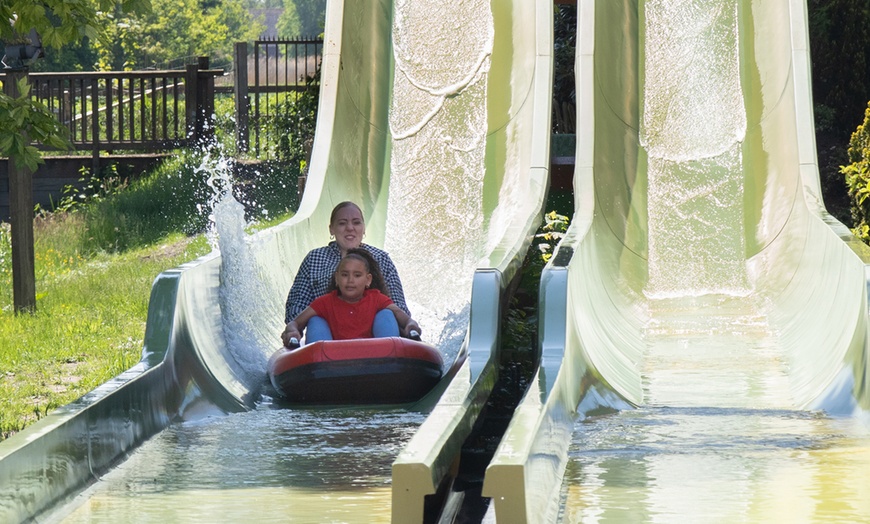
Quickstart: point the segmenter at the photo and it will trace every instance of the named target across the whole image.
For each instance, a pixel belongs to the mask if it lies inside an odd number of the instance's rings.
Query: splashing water
[[[698,296],[711,293],[744,296],[750,291],[746,269],[744,244],[742,146],[747,124],[740,82],[737,0],[653,0],[645,2],[645,82],[643,92],[644,105],[640,126],[640,140],[648,155],[649,279],[644,293],[651,298]]]
[[[273,295],[261,279],[250,236],[246,234],[245,207],[233,196],[233,159],[222,152],[220,148],[214,148],[206,152],[200,165],[194,171],[208,178],[206,182],[211,191],[208,200],[210,227],[208,237],[213,248],[221,250],[221,264],[219,296],[224,338],[228,350],[239,366],[239,370],[252,381],[261,380],[266,365],[267,351],[271,351],[275,337],[266,337],[257,326],[263,323],[263,319],[275,316],[280,309],[270,299]]]
[[[398,0],[396,6],[393,29],[394,55],[396,66],[389,120],[392,135],[391,176],[387,215],[386,247],[402,273],[405,293],[416,301],[414,314],[423,325],[439,325],[442,341],[462,336],[452,326],[467,324],[458,319],[467,319],[467,298],[470,294],[472,277],[482,252],[485,237],[482,201],[487,124],[486,89],[494,36],[493,17],[489,0],[459,0],[447,4],[439,0]],[[401,271],[405,268],[418,268],[417,271]],[[418,269],[433,268],[433,272]]]

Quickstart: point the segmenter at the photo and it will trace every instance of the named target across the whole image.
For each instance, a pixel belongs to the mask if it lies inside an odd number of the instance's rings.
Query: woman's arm
[[[310,254],[304,258],[295,277],[287,298],[285,306],[285,322],[289,323],[303,311],[315,298],[311,283],[310,270]]]
[[[290,347],[291,343],[291,339],[295,338],[297,342],[302,339],[302,333],[310,319],[317,314],[315,310],[309,306],[304,310],[295,318],[286,324],[285,329],[281,336],[282,341],[285,347]]]

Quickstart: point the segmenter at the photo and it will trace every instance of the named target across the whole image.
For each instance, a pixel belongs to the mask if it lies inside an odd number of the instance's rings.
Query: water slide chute
[[[695,174],[698,188],[713,182],[713,174],[741,187],[729,194],[734,200],[720,209],[730,220],[716,223],[732,239],[710,253],[736,252],[744,280],[726,291],[720,280],[715,290],[687,300],[703,301],[705,296],[730,297],[726,302],[762,304],[766,321],[778,334],[779,351],[788,365],[788,409],[819,409],[837,415],[868,409],[867,372],[867,267],[870,251],[827,213],[822,203],[815,149],[806,5],[803,0],[723,2],[703,6],[704,13],[682,21],[681,27],[652,24],[653,9],[671,5],[663,2],[579,0],[576,60],[577,138],[574,184],[576,206],[570,229],[542,277],[540,305],[542,363],[486,472],[483,495],[492,498],[498,522],[552,522],[559,515],[560,489],[575,420],[602,409],[626,409],[645,404],[643,373],[651,309],[667,302],[661,276],[694,277],[702,273],[687,270],[658,273],[654,264],[663,259],[661,240],[676,245],[677,234],[670,233],[653,201],[664,165],[679,165],[687,159],[664,149],[675,141],[706,135],[706,126],[722,124],[711,115],[680,127],[660,127],[645,111],[655,111],[655,88],[671,84],[677,93],[690,82],[679,68],[655,69],[658,49],[645,47],[656,31],[678,33],[712,13],[720,12],[731,28],[718,38],[732,41],[734,88],[721,94],[717,102],[725,106],[733,95],[738,105],[732,132],[735,149],[728,168],[693,169],[724,152],[695,155],[671,191],[673,208],[686,209],[678,197]],[[681,105],[691,114],[710,92],[671,98],[671,110]],[[711,283],[674,283],[677,299]],[[695,261],[704,254],[683,243],[683,256],[674,263]],[[657,132],[668,133],[672,143],[653,142]],[[722,238],[695,240],[703,248]],[[689,207],[689,215],[701,215],[707,210]],[[695,196],[717,195],[706,188]],[[701,59],[695,65],[710,66]]]

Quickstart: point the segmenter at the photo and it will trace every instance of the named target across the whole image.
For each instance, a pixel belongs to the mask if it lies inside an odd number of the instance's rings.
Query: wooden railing
[[[222,70],[208,70],[208,58],[200,58],[198,63],[190,65],[184,70],[120,72],[29,73],[29,81],[32,86],[32,96],[43,102],[59,119],[69,132],[70,140],[77,150],[90,150],[96,158],[100,151],[131,150],[159,151],[192,144],[208,137],[213,127],[210,123],[214,110],[214,77],[224,74]]]

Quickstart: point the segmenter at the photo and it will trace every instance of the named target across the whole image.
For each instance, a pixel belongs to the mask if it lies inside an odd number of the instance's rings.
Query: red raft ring
[[[295,349],[281,348],[272,355],[268,363],[268,373],[271,383],[282,397],[292,402],[319,404],[399,404],[418,401],[441,380],[443,360],[439,350],[424,342],[398,337],[383,338],[319,341]]]

